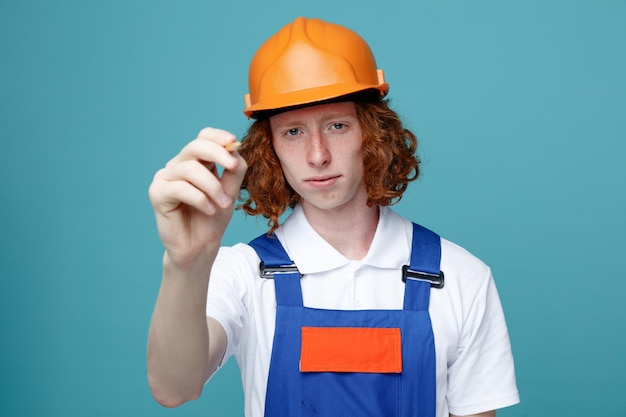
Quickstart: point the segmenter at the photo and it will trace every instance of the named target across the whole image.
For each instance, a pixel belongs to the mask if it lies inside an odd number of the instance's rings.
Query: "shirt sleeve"
[[[490,269],[487,274],[474,298],[470,300],[463,319],[461,340],[457,350],[457,354],[448,365],[448,385],[447,400],[450,413],[458,415],[468,415],[510,406],[519,402],[519,396],[516,384],[513,358],[509,336],[499,296]]]
[[[221,324],[227,336],[227,348],[223,359],[218,369],[239,349],[243,332],[247,325],[248,318],[246,304],[247,291],[244,282],[253,272],[251,268],[251,261],[239,245],[234,247],[221,247],[212,269],[209,283],[206,310],[207,317],[212,317]]]

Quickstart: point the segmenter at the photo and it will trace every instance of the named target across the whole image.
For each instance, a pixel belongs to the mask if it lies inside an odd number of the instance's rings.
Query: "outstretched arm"
[[[206,380],[222,360],[227,342],[225,332],[218,322],[206,316],[206,301],[210,272],[226,228],[232,216],[235,201],[247,167],[245,161],[236,153],[229,152],[224,146],[234,142],[236,138],[228,132],[210,128],[206,128],[162,169],[156,173],[149,189],[150,199],[154,209],[159,234],[165,248],[161,286],[154,310],[150,327],[147,356],[149,385],[156,400],[164,406],[173,407],[198,397]],[[217,165],[224,167],[223,175],[218,176]]]

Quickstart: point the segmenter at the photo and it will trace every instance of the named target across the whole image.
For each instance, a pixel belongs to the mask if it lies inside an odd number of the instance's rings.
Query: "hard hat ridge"
[[[244,113],[249,117],[253,117],[255,113],[302,105],[331,99],[370,89],[377,89],[381,97],[387,93],[389,86],[385,83],[383,71],[377,69],[374,57],[367,43],[356,33],[342,26],[315,19],[300,17],[293,22],[285,26],[265,42],[257,51],[250,64],[249,79],[250,93],[245,95],[246,107]]]

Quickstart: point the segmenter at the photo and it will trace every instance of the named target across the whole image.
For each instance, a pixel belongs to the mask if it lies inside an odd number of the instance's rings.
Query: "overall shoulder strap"
[[[301,276],[295,264],[290,258],[279,240],[273,232],[271,235],[265,234],[261,235],[254,239],[249,244],[257,253],[260,259],[259,272],[260,277],[266,279],[273,279],[275,283],[277,303],[279,305],[303,305],[300,281]]]
[[[251,241],[249,245],[254,248],[261,259],[266,265],[279,266],[289,265],[293,263],[286,252],[284,248],[274,233],[269,235],[264,233]]]
[[[441,240],[439,235],[432,231],[413,222],[413,232],[410,265],[405,265],[402,270],[403,272],[402,279],[406,283],[405,294],[405,309],[418,310],[427,310],[429,305],[430,288],[443,288],[444,284],[444,273],[440,270],[441,256]]]

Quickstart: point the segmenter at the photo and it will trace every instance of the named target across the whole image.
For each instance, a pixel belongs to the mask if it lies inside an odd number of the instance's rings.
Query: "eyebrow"
[[[351,118],[352,119],[358,120],[357,116],[351,114],[347,112],[342,112],[336,111],[323,116],[319,121],[323,123],[333,119]],[[282,128],[286,126],[300,125],[304,124],[304,119],[294,119],[294,120],[278,122],[275,126],[277,128]]]

